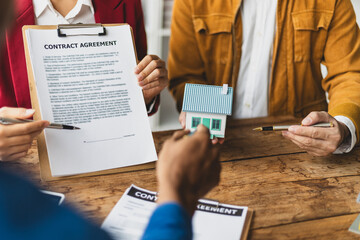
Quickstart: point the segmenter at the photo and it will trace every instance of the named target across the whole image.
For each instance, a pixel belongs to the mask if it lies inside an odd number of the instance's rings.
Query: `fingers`
[[[158,78],[154,80],[151,81],[151,82],[144,86],[142,86],[142,88],[144,91],[149,90],[151,90],[155,88],[159,88],[159,91],[158,91],[160,94],[160,91],[168,86],[168,79],[164,77],[160,78]]]
[[[316,153],[312,155],[321,156],[325,156],[336,150],[337,149],[326,141],[319,139],[315,139],[308,137],[297,135],[294,134],[290,132],[285,131],[281,134],[285,137],[293,142],[301,148],[305,150],[310,153]]]
[[[186,130],[184,131],[177,131],[174,133],[172,138],[176,141],[183,138],[185,136],[190,133],[190,130]]]
[[[135,69],[135,74],[139,74],[148,66],[151,61],[155,60],[159,60],[159,57],[155,55],[148,55],[144,57],[140,62]]]
[[[31,145],[32,144],[27,144],[23,145],[10,147],[7,149],[6,155],[10,156],[11,155],[20,153],[25,152],[26,152],[30,149]]]
[[[156,56],[152,56],[148,55],[141,61],[135,70],[135,73],[138,74],[137,76],[139,83],[139,85],[143,87],[156,79],[160,78],[164,78],[167,77],[167,73],[166,66],[165,62],[160,59]]]
[[[11,161],[19,159],[26,156],[27,155],[27,151],[22,152],[18,153],[17,153],[10,156],[6,158],[6,161]]]
[[[139,63],[135,70],[135,72],[137,75],[139,86],[142,87],[145,100],[147,104],[157,95],[165,88],[167,87],[169,81],[168,78],[168,72],[166,68],[166,63],[157,56],[153,55],[148,55]]]
[[[14,118],[21,118],[26,119],[32,117],[35,112],[35,110],[34,109],[16,108],[14,108],[4,107],[0,109],[0,115],[1,117]]]
[[[5,141],[6,141],[6,146],[16,146],[26,144],[31,144],[35,137],[37,137],[41,132],[42,131],[38,131],[27,135],[24,135],[7,138]],[[5,146],[0,144],[0,146],[4,147]]]
[[[309,154],[315,156],[325,156],[329,154],[327,153],[322,150],[318,148],[310,147],[309,147],[304,148],[306,149],[302,148],[303,149]],[[302,143],[299,142],[295,140],[291,140],[292,142],[301,148],[302,144]]]
[[[330,115],[326,112],[322,111],[324,112],[312,112],[305,117],[302,122],[302,126],[303,125],[307,126],[322,122],[329,122],[331,119]]]
[[[211,143],[209,129],[203,125],[202,124],[198,125],[198,126],[196,131],[192,137],[193,143],[199,153],[207,155],[209,150],[211,150],[211,147],[214,145]],[[203,161],[205,160],[207,159],[203,159]]]
[[[206,139],[207,142],[210,136],[208,128],[207,129],[204,125],[200,124],[197,128],[197,129],[193,136],[195,138],[202,138]],[[190,130],[185,130],[181,131],[177,131],[173,134],[172,138],[175,140],[177,140],[182,139],[182,138],[190,133]]]
[[[184,112],[182,111],[179,116],[179,121],[183,129],[187,128],[186,127],[186,112]]]
[[[305,151],[311,155],[318,156],[323,156],[321,155],[322,151],[320,149],[311,147],[306,147],[306,149],[304,149]],[[291,139],[288,140],[292,141],[295,144],[301,148],[303,147],[301,147],[302,145],[303,144],[295,140]]]
[[[7,161],[19,158],[25,156],[29,149],[30,149],[31,145],[32,144],[23,144],[25,145],[15,146],[9,147],[1,150],[0,153],[0,160],[3,161]],[[24,154],[25,152],[25,155]]]
[[[35,122],[20,124],[9,125],[9,126],[0,125],[0,160],[11,160],[19,158],[25,156],[28,150],[31,146],[33,139],[39,134],[40,134],[44,127],[48,125],[49,123],[45,121],[39,121]]]
[[[210,134],[209,129],[202,124],[199,124],[197,127],[197,131],[195,132],[194,137],[200,137],[210,139]]]
[[[215,145],[219,143],[219,144],[223,144],[225,142],[225,138],[220,138],[214,137],[216,138],[212,139],[212,144],[214,144]]]
[[[288,130],[289,132],[294,134],[297,135],[304,136],[315,139],[328,139],[329,137],[329,129],[316,127],[304,126],[291,126]]]
[[[161,85],[165,85],[167,82],[165,77],[167,76],[167,70],[164,68],[154,68],[156,69],[152,69],[150,73],[146,76],[146,78],[140,81],[139,84],[144,90],[146,90],[157,87]],[[146,71],[147,69],[143,70]]]
[[[316,139],[311,138],[294,134],[285,131],[284,133],[283,131],[283,135],[288,138],[288,139],[297,141],[297,142],[301,143],[301,146],[299,146],[303,148],[310,147],[314,147],[323,148],[326,142],[322,140]]]
[[[342,142],[347,133],[346,126],[344,127],[339,123],[330,115],[326,112],[311,112],[302,122],[303,126],[291,126],[287,131],[283,132],[283,136],[287,138],[309,153],[316,156],[326,156],[334,152]],[[308,126],[323,122],[329,122],[333,123],[333,127],[328,128],[316,127]]]
[[[2,126],[2,128],[0,128],[0,135],[3,136],[9,137],[16,136],[26,135],[41,131],[50,124],[49,122],[45,121],[37,121],[33,122],[27,123],[8,125],[9,126]]]
[[[159,87],[161,84],[161,82],[158,78],[158,80],[147,83],[149,84],[143,85],[143,82],[140,82],[139,84],[142,88],[144,90],[149,90],[153,88]],[[148,79],[147,77],[146,81]]]

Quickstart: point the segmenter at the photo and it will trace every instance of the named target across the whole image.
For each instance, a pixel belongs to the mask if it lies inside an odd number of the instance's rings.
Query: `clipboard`
[[[248,208],[247,214],[244,225],[242,234],[240,239],[242,240],[246,240],[248,238],[249,230],[250,232],[251,223],[254,212],[254,210],[249,208]]]
[[[63,29],[92,28],[99,28],[99,33],[88,33],[87,36],[93,35],[94,36],[100,36],[106,34],[106,27],[127,25],[129,24],[85,24],[51,25],[25,25],[22,29],[26,61],[31,101],[32,107],[36,110],[34,116],[34,120],[41,120],[41,112],[38,98],[36,85],[34,77],[28,44],[26,36],[26,30],[31,29],[53,30],[56,29],[59,37],[75,36],[81,34],[75,34],[67,35],[62,32]],[[40,176],[43,181],[55,181],[76,178],[94,176],[113,174],[118,173],[135,171],[155,168],[155,162],[148,163],[100,171],[99,171],[67,176],[57,177],[52,176],[50,166],[49,157],[44,132],[42,132],[37,139],[37,144],[40,169]],[[131,31],[137,63],[138,61],[132,27],[129,26]]]
[[[248,208],[247,213],[244,224],[242,232],[240,239],[241,240],[246,240],[248,236],[249,230],[250,232],[251,223],[254,212],[254,210],[250,208]],[[216,200],[205,198],[201,198],[200,200],[205,203],[214,205],[217,208],[219,208],[222,203]],[[234,206],[236,206],[235,204]],[[157,194],[158,196],[158,193]]]

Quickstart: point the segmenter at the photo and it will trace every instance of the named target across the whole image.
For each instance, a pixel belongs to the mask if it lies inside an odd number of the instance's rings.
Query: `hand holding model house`
[[[233,88],[229,87],[225,84],[221,86],[194,84],[186,84],[185,87],[183,103],[182,108],[182,112],[179,119],[184,129],[188,129],[192,132],[194,132],[199,124],[202,124],[210,130],[210,138],[214,141],[212,143],[223,142],[225,137],[225,133],[227,116],[231,116],[232,112]]]

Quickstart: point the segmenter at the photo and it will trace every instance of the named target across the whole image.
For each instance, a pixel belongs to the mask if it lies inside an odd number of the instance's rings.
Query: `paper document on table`
[[[142,189],[133,185],[128,188],[102,224],[102,228],[106,231],[116,240],[126,239],[129,240],[136,240],[140,239],[144,232],[151,216],[156,207],[155,202],[157,198],[156,193],[148,190]],[[213,201],[202,199],[198,201],[197,209],[193,217],[193,234],[195,240],[207,240],[230,239],[239,240],[242,236],[248,212],[248,207],[243,207],[223,204],[215,205]]]
[[[156,160],[157,157],[141,88],[138,85],[134,70],[137,64],[130,25],[106,26],[106,36],[93,36],[85,35],[77,36],[59,37],[56,29],[27,29],[25,33],[41,112],[41,118],[56,123],[60,123],[78,127],[82,130],[61,130],[45,129],[45,137],[52,176],[64,176],[105,170],[141,164]],[[80,33],[89,29],[75,29]]]

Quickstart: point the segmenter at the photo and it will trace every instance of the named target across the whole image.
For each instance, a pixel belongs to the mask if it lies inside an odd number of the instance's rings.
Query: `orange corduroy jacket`
[[[268,111],[269,115],[291,115],[302,118],[312,111],[327,111],[334,116],[340,115],[345,116],[352,120],[356,127],[357,140],[359,141],[360,117],[360,32],[352,5],[350,0],[278,0],[276,20],[276,34],[274,45],[272,70],[269,91],[269,98]],[[236,88],[240,63],[242,39],[242,25],[240,11],[241,0],[175,0],[172,20],[169,61],[170,89],[177,102],[177,109],[181,110],[185,83],[195,83],[221,85],[225,83]],[[320,62],[327,67],[328,74],[324,79],[321,73]],[[329,104],[327,103],[325,91],[329,93]]]

